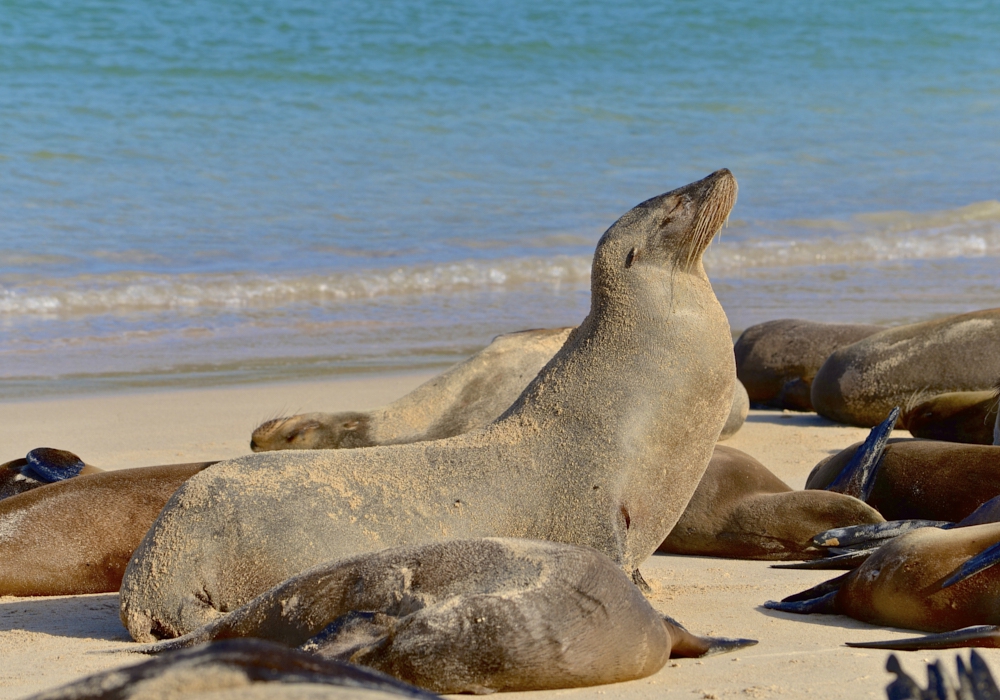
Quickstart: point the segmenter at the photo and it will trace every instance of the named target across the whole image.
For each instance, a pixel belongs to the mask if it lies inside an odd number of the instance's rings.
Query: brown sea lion
[[[0,465],[0,500],[34,489],[47,484],[84,474],[99,473],[100,469],[86,464],[76,455],[68,451],[42,447],[30,451],[25,458],[17,459]]]
[[[740,336],[735,345],[737,376],[746,388],[751,403],[765,407],[803,411],[813,411],[810,395],[812,381],[821,366],[834,351],[852,344],[875,333],[886,330],[885,326],[861,324],[822,323],[796,319],[781,319],[758,324],[746,329]]]
[[[987,390],[993,386],[1000,374],[1000,307],[892,328],[877,333],[832,353],[814,377],[811,392],[812,405],[819,414],[838,422],[861,426],[873,426],[879,423],[894,406],[904,406],[910,397],[919,392],[934,393]]]
[[[515,539],[472,539],[393,548],[320,565],[298,575],[260,595],[242,607],[185,636],[143,648],[145,652],[172,650],[219,639],[253,637],[301,648],[333,658],[370,667],[417,686],[442,693],[544,690],[605,684],[643,678],[660,670],[670,656],[702,656],[736,649],[756,643],[752,640],[697,637],[655,611],[618,565],[593,549],[543,541]]]
[[[695,493],[674,528],[657,550],[665,553],[761,560],[790,560],[813,559],[823,556],[823,551],[812,545],[812,538],[816,533],[836,527],[885,522],[876,510],[853,497],[828,491],[794,491],[752,456],[733,448],[717,445],[708,467]]]
[[[387,406],[367,412],[309,413],[268,420],[253,431],[250,444],[252,451],[259,452],[287,449],[336,449],[419,442],[451,437],[483,427],[496,419],[513,403],[542,368],[563,345],[572,328],[522,331],[497,336],[489,346]],[[746,390],[736,382],[731,410],[719,439],[724,440],[735,434],[743,425],[750,407]]]
[[[841,614],[872,624],[935,632],[954,630],[972,625],[1000,624],[1000,567],[992,566],[1000,560],[1000,522],[946,530],[932,527],[917,529],[891,540],[876,550],[861,566],[847,574],[785,599],[779,603],[769,601],[764,607],[787,612]]]
[[[949,392],[924,398],[918,397],[909,403],[902,417],[902,423],[914,437],[972,444],[994,445],[994,430],[997,419],[997,398],[994,390],[974,392]]]
[[[81,594],[118,591],[128,560],[166,502],[183,482],[213,462],[99,472],[51,483],[0,501],[0,595],[32,596]]]
[[[705,249],[727,218],[736,198],[736,181],[727,169],[643,203],[624,215],[601,238],[594,255],[590,314],[506,413],[485,429],[439,441],[348,450],[267,452],[219,464],[189,480],[168,503],[129,564],[121,589],[122,621],[138,641],[186,633],[243,604],[261,592],[318,563],[394,546],[444,539],[495,536],[541,539],[592,546],[631,574],[666,538],[698,485],[732,405],[735,370],[728,322],[700,262]]]
[[[260,640],[236,639],[173,653],[139,664],[102,672],[64,686],[32,696],[26,700],[348,700],[397,700],[402,697],[418,700],[436,700],[439,696],[373,671]]]
[[[904,438],[888,439],[868,497],[863,500],[877,510],[888,520],[921,519],[957,522],[968,516],[985,502],[1000,494],[1000,447]],[[843,470],[862,443],[857,443],[836,454],[821,461],[814,467],[806,482],[805,489],[826,489]]]

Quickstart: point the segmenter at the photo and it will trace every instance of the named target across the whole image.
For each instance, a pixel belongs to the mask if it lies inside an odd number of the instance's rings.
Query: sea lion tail
[[[877,548],[888,540],[915,529],[930,527],[945,528],[954,524],[946,521],[939,521],[915,519],[888,521],[882,523],[864,524],[832,529],[819,533],[812,538],[812,543],[818,547],[858,550]]]
[[[41,447],[34,449],[27,453],[25,466],[20,470],[23,475],[43,483],[52,483],[74,477],[80,474],[86,466],[82,459],[72,452],[53,448]]]
[[[943,582],[941,586],[942,589],[946,588],[965,580],[978,573],[1000,562],[1000,541],[988,547],[965,562],[956,573]]]
[[[910,651],[972,647],[989,648],[1000,648],[1000,627],[993,625],[978,625],[947,632],[903,639],[869,642],[847,642],[846,646],[858,648],[886,649]]]
[[[864,563],[876,549],[876,548],[859,550],[813,560],[780,564],[774,564],[769,568],[782,569],[819,570],[854,570]]]
[[[853,457],[826,489],[855,497],[866,502],[870,494],[890,435],[899,417],[900,410],[898,406],[892,409],[885,421],[872,428],[864,443],[857,449]]]

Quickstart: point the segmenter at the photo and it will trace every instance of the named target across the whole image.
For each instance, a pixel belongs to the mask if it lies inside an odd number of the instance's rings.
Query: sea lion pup
[[[61,687],[32,696],[25,700],[146,700],[152,698],[159,700],[372,700],[407,698],[418,700],[435,700],[439,696],[373,671],[260,640],[238,639],[173,653],[132,666],[105,671]]]
[[[254,430],[249,446],[255,452],[285,449],[333,449],[409,443],[440,439],[464,433],[483,427],[497,418],[513,403],[542,368],[564,344],[572,328],[530,330],[499,335],[486,348],[421,385],[395,402],[369,412],[309,413],[267,421]]]
[[[880,513],[854,497],[828,491],[794,491],[753,457],[733,448],[717,445],[708,467],[695,493],[675,526],[658,551],[668,553],[759,560],[790,560],[813,559],[823,556],[824,551],[813,544],[812,539],[817,532],[850,525],[885,522]]]
[[[267,421],[254,430],[250,443],[251,451],[258,452],[286,449],[336,449],[419,442],[451,437],[483,427],[496,419],[513,403],[542,368],[563,345],[572,328],[530,330],[499,335],[484,349],[387,406],[367,412],[307,413]],[[718,440],[724,440],[735,434],[744,424],[749,408],[749,398],[744,387],[736,381],[731,411]]]
[[[323,564],[287,580],[231,613],[180,638],[141,648],[146,653],[183,648],[213,640],[241,637],[260,638],[370,667],[412,684],[441,693],[541,690],[589,686],[637,679],[656,673],[671,656],[699,657],[756,644],[754,640],[697,637],[655,611],[617,564],[591,548],[542,541],[517,539],[471,539],[393,548]]]
[[[701,266],[702,253],[727,218],[736,198],[736,180],[727,169],[647,201],[626,214],[601,237],[593,259],[591,313],[505,414],[485,429],[440,441],[347,450],[322,450],[261,453],[218,464],[188,481],[168,503],[130,562],[121,589],[121,618],[135,639],[145,641],[186,633],[243,604],[270,587],[319,563],[388,547],[443,539],[497,536],[542,539],[590,546],[607,555],[631,575],[668,535],[698,484],[732,404],[735,369],[727,319]]]
[[[920,519],[957,522],[968,516],[986,501],[1000,494],[1000,446],[976,445],[907,438],[893,438],[887,440],[867,497],[859,496],[888,520]],[[819,462],[810,474],[805,489],[826,489],[841,472],[862,445],[858,443]],[[860,495],[846,490],[851,495]]]
[[[905,405],[908,398],[918,392],[941,393],[959,391],[977,391],[989,389],[1000,375],[1000,307],[884,330],[833,352],[816,374],[811,389],[811,401],[817,413],[838,422],[867,427],[879,423],[892,407]]]
[[[45,447],[32,450],[23,458],[0,464],[0,500],[37,488],[44,485],[83,474],[97,473],[102,470],[86,464],[76,455],[68,451]]]
[[[787,612],[841,614],[872,624],[936,632],[983,624],[1000,624],[1000,608],[996,604],[1000,591],[1000,567],[992,566],[1000,560],[1000,522],[946,530],[931,527],[914,530],[890,541],[876,550],[861,566],[847,574],[785,599],[779,603],[768,601],[763,607]]]
[[[994,390],[974,392],[949,392],[926,398],[919,397],[908,406],[902,420],[905,426],[914,437],[972,444],[994,445],[994,432],[997,419],[998,399]]]
[[[813,411],[810,395],[812,381],[821,366],[834,351],[852,344],[877,332],[886,330],[885,326],[861,324],[822,323],[796,319],[780,319],[766,322],[749,327],[741,334],[734,347],[738,379],[743,383],[753,404],[771,408]]]
[[[0,501],[0,595],[31,596],[66,595],[117,591],[129,559],[163,506],[183,482],[213,462],[130,469],[93,473],[45,485]]]

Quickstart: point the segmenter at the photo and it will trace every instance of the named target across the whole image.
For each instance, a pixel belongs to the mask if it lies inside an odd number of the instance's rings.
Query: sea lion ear
[[[626,257],[624,266],[626,270],[631,267],[639,257],[639,249],[635,247],[631,248]]]
[[[52,483],[77,476],[85,466],[84,462],[76,455],[68,451],[45,447],[32,450],[26,456],[26,463],[20,472],[25,476],[35,479],[44,483]]]

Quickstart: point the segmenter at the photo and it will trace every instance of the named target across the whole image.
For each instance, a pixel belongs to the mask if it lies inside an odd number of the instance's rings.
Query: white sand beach
[[[911,636],[910,632],[877,628],[840,616],[799,617],[764,610],[758,606],[828,579],[838,572],[776,571],[763,562],[655,555],[640,568],[653,589],[652,603],[697,633],[756,638],[761,643],[738,652],[700,660],[676,659],[651,678],[617,685],[530,694],[534,697],[594,698],[604,696],[639,698],[880,698],[892,676],[883,670],[887,653],[846,648],[844,641]],[[251,429],[265,419],[287,413],[374,408],[405,393],[432,375],[406,374],[310,382],[0,403],[0,460],[13,459],[38,446],[71,449],[91,464],[109,469],[234,457],[247,453]],[[141,662],[147,658],[126,653],[131,643],[118,618],[117,594],[47,598],[0,598],[0,698],[19,698],[109,668]],[[752,454],[793,487],[801,488],[811,468],[818,460],[864,437],[865,430],[835,425],[813,414],[752,411],[743,429],[726,444]],[[902,654],[905,667],[923,681],[923,660],[944,656],[953,668],[954,652]],[[986,650],[983,655],[1000,671],[1000,651]]]

